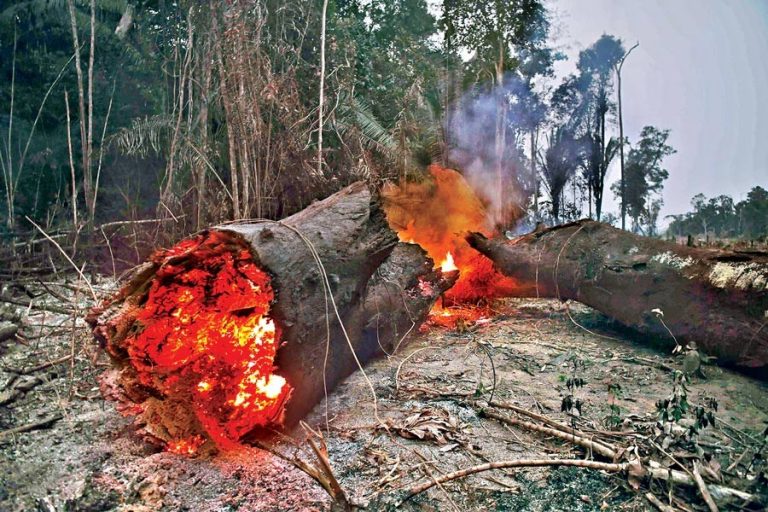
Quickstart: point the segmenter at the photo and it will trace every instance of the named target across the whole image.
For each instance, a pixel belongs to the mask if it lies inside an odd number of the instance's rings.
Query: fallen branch
[[[676,470],[659,467],[645,466],[648,476],[653,479],[668,481],[678,485],[697,486],[696,481],[684,472]],[[756,496],[747,492],[732,488],[714,484],[710,484],[707,489],[714,500],[726,501],[736,499],[742,500],[746,503],[757,503],[759,502]]]
[[[14,434],[26,432],[46,427],[60,420],[63,417],[59,412],[35,422],[30,423],[2,431],[0,431],[0,441],[9,436]]]
[[[489,404],[494,407],[510,410],[519,414],[524,415],[542,422],[552,427],[565,433],[569,434],[569,440],[572,435],[584,438],[588,438],[588,434],[584,433],[564,424],[558,422],[547,417],[519,407],[512,404],[494,401]],[[604,441],[595,439],[593,442],[603,445],[608,450],[616,452],[616,448]]]
[[[408,493],[395,507],[399,507],[406,501],[412,497],[425,491],[436,485],[468,476],[474,474],[495,469],[530,467],[559,466],[568,466],[600,470],[612,472],[622,472],[626,470],[628,466],[626,463],[608,463],[576,459],[522,459],[515,460],[492,462],[483,464],[449,473],[418,485],[411,488]]]
[[[693,477],[696,484],[702,496],[710,511],[711,512],[720,512],[712,497],[708,489],[706,484],[700,474],[698,462],[694,460],[693,465]]]
[[[45,362],[29,368],[22,368],[18,369],[10,368],[6,368],[6,371],[20,375],[28,375],[47,368],[69,361],[73,356],[70,354],[54,360]]]
[[[565,432],[561,430],[546,427],[525,421],[507,417],[486,409],[481,411],[481,414],[485,416],[509,425],[521,427],[530,430],[546,434],[572,443],[583,447],[593,452],[614,461],[617,456],[617,452],[613,449],[603,444],[596,442],[581,435]]]
[[[649,492],[645,494],[646,499],[660,511],[663,512],[676,512],[674,508],[661,502],[654,494]]]
[[[32,301],[1,295],[0,296],[0,302],[22,306],[28,308],[60,314],[68,315],[72,315],[74,311],[64,308],[56,306],[36,303]]]
[[[482,410],[484,415],[504,423],[553,436],[591,450],[596,453],[612,460],[616,460],[617,456],[616,450],[586,438],[584,434],[580,432],[576,435],[524,421],[506,417],[488,410]],[[651,466],[644,466],[644,470],[650,478],[670,481],[676,484],[690,486],[699,486],[698,482],[686,472],[658,467],[654,467],[655,462],[651,461]],[[756,502],[757,498],[749,493],[721,485],[709,485],[708,490],[710,494],[710,499],[725,501],[735,499],[739,499],[749,502]]]
[[[178,215],[174,218],[160,218],[152,219],[130,220],[109,222],[101,225],[96,229],[102,230],[108,228],[116,227],[120,227],[128,225],[137,225],[157,223],[162,223],[167,222],[173,220],[178,222],[178,219],[186,217],[187,216],[184,214]]]

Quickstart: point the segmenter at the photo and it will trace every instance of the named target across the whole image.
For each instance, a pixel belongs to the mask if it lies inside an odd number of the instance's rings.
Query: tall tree
[[[736,206],[736,210],[739,216],[741,227],[741,232],[745,235],[753,239],[761,237],[768,237],[768,191],[758,185],[751,189],[744,201],[739,202]]]
[[[652,126],[645,126],[641,132],[640,139],[634,148],[628,153],[625,181],[620,180],[614,184],[612,188],[617,198],[621,198],[622,188],[624,189],[627,213],[633,222],[632,228],[634,232],[643,232],[648,235],[653,235],[660,208],[662,204],[660,196],[664,181],[668,178],[668,171],[662,167],[663,161],[666,157],[675,153],[674,148],[667,144],[670,130],[661,130]]]
[[[581,145],[567,126],[558,126],[552,130],[548,138],[548,146],[540,163],[545,185],[549,193],[551,204],[551,214],[555,223],[559,223],[561,219],[561,211],[562,197],[565,187],[569,180],[573,178],[579,165]]]
[[[622,92],[622,78],[621,74],[624,63],[629,54],[640,44],[637,43],[629,49],[625,53],[614,66],[617,82],[618,116],[619,132],[620,148],[619,146],[620,156],[621,186],[621,228],[626,230],[625,222],[626,216],[625,193],[625,167],[624,150],[625,140],[623,128],[623,115]]]
[[[521,52],[521,59],[518,72],[521,78],[523,87],[520,88],[516,104],[517,115],[515,117],[523,130],[527,132],[529,147],[530,173],[533,184],[533,213],[534,219],[538,219],[539,215],[538,197],[539,193],[538,174],[536,164],[539,159],[538,152],[538,146],[540,129],[547,118],[548,110],[541,91],[537,88],[536,79],[540,77],[552,77],[554,61],[564,58],[560,53],[556,53],[550,48],[545,47]]]
[[[443,5],[442,25],[444,29],[446,46],[449,51],[467,50],[475,55],[472,61],[478,81],[483,82],[490,74],[496,87],[497,103],[495,126],[495,160],[496,198],[493,202],[499,209],[499,221],[506,221],[504,182],[504,157],[508,142],[510,100],[504,85],[507,72],[518,70],[524,52],[539,49],[545,44],[549,28],[549,20],[542,0],[518,0],[482,2],[467,0],[446,0]]]
[[[581,84],[585,88],[587,107],[583,109],[588,112],[586,119],[589,144],[589,153],[585,167],[590,190],[593,196],[596,218],[600,220],[602,212],[603,193],[605,180],[609,167],[620,145],[619,141],[607,134],[608,114],[613,110],[613,104],[610,100],[613,84],[614,68],[625,53],[621,41],[613,36],[604,34],[591,46],[580,53],[577,66],[582,77]]]

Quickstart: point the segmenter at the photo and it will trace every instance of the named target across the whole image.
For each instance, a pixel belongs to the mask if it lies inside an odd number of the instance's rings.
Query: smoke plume
[[[509,75],[502,85],[483,90],[473,89],[466,93],[449,111],[445,123],[445,132],[449,148],[449,158],[452,165],[461,170],[469,184],[486,205],[490,223],[495,226],[511,227],[524,216],[531,193],[530,175],[520,162],[522,153],[519,146],[525,122],[522,105],[527,90],[518,78]]]

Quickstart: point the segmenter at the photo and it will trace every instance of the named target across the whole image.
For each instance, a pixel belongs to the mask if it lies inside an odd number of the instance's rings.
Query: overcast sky
[[[768,24],[768,0],[549,0],[555,18],[555,42],[569,57],[569,62],[557,64],[558,74],[572,73],[578,52],[592,43],[604,32],[622,38],[627,47],[639,41],[640,45],[627,60],[622,73],[625,133],[632,143],[636,141],[643,126],[649,124],[672,130],[669,142],[678,152],[664,162],[670,174],[663,193],[665,204],[659,220],[664,224],[663,216],[688,211],[691,197],[700,192],[708,196],[726,194],[739,201],[753,185],[768,187]],[[612,193],[606,193],[608,211],[619,211]],[[617,163],[609,175],[605,188],[618,179],[619,171]]]

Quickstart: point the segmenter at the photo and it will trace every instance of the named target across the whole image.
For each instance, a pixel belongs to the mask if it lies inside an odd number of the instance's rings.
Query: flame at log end
[[[481,308],[474,307],[479,303],[507,295],[518,286],[514,280],[499,273],[488,258],[472,249],[463,237],[466,232],[480,232],[490,237],[495,231],[485,206],[461,174],[453,170],[434,165],[429,167],[430,179],[415,183],[388,184],[382,192],[388,220],[402,242],[419,244],[443,272],[459,271],[459,277],[455,285],[444,294],[444,306],[435,306],[430,316],[434,324],[447,325],[458,320],[474,321],[482,317]]]

